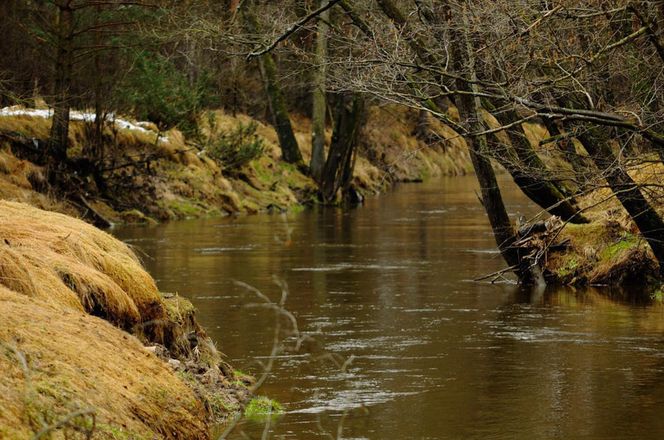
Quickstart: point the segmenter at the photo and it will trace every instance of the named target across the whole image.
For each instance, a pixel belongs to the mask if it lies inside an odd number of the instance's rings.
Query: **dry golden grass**
[[[589,186],[596,188],[578,198],[581,207],[587,209],[588,217],[599,221],[609,218],[619,222],[626,230],[636,233],[637,229],[633,222],[604,180],[602,173],[596,172],[589,180]],[[627,172],[640,187],[641,191],[659,213],[664,217],[664,170],[664,166],[654,154],[641,154],[636,161],[626,164]]]
[[[431,128],[441,138],[438,146],[428,145],[414,136],[417,113],[399,106],[386,106],[381,108],[373,107],[369,109],[368,119],[362,135],[362,143],[366,148],[360,149],[355,170],[355,182],[361,188],[373,191],[380,190],[385,182],[384,173],[376,166],[379,162],[387,166],[396,179],[412,180],[435,176],[465,174],[470,170],[470,161],[463,138],[447,126],[435,120],[431,120]],[[241,123],[247,125],[253,121],[257,123],[256,133],[263,139],[266,146],[266,156],[276,161],[281,156],[276,133],[272,127],[256,121],[246,115],[239,114],[234,116],[217,109],[201,117],[199,124],[203,135],[208,138],[215,138],[221,133],[232,129]],[[294,113],[291,117],[293,129],[305,162],[311,158],[311,119]],[[326,144],[330,145],[332,132],[329,126],[326,131]],[[378,157],[369,158],[371,154]]]
[[[49,120],[40,117],[22,116],[2,116],[0,119],[0,132],[15,133],[28,137],[33,137],[39,139],[47,139],[49,135],[51,124]]]
[[[241,177],[228,180],[223,178],[222,185],[214,185],[215,192],[207,191],[206,198],[218,200],[226,208],[233,209],[238,206],[242,211],[253,213],[275,206],[285,208],[297,205],[301,201],[297,194],[307,194],[315,191],[315,183],[292,166],[281,162],[281,153],[276,132],[272,127],[243,114],[232,115],[220,110],[206,112],[199,120],[199,128],[203,136],[209,142],[213,142],[221,135],[234,129],[240,124],[246,125],[256,123],[256,134],[262,139],[265,149],[263,156],[250,162],[237,174]],[[311,142],[310,123],[308,119],[294,114],[292,118],[293,129],[305,162],[309,161]]]
[[[137,339],[102,320],[85,314],[68,306],[53,306],[0,286],[0,316],[4,317],[0,331],[0,370],[4,376],[0,384],[0,439],[28,439],[46,425],[54,425],[75,411],[89,409],[95,412],[96,426],[94,438],[171,439],[208,439],[205,410],[189,388],[158,358],[145,350]],[[73,428],[91,428],[90,417],[78,417],[70,420],[68,425],[54,433],[51,438],[84,438],[75,434]]]
[[[36,178],[38,180],[44,180],[42,168],[28,161],[18,159],[7,149],[4,150],[0,149],[0,199],[3,200],[22,202],[43,209],[65,213],[71,215],[76,215],[76,209],[64,201],[56,199],[46,194],[39,193],[34,190],[29,178]]]
[[[366,146],[362,154],[369,158],[372,164],[382,164],[396,180],[412,180],[449,175],[465,174],[471,170],[470,160],[464,139],[450,127],[432,118],[429,122],[431,131],[438,139],[435,143],[429,144],[416,137],[417,112],[400,106],[390,105],[382,107],[373,107],[369,109],[367,122],[364,128],[362,142]]]
[[[501,123],[489,112],[485,110],[481,110],[481,115],[484,121],[488,128],[494,130],[501,127]],[[491,134],[491,136],[495,136],[500,144],[511,145],[511,142],[508,134],[503,130]]]
[[[103,317],[124,328],[164,318],[165,314],[159,293],[153,279],[145,271],[132,251],[122,242],[84,222],[61,214],[40,210],[21,203],[0,201],[0,235],[4,240],[0,245],[0,283],[17,292],[56,305],[65,305],[70,308],[84,311]]]
[[[186,165],[190,163],[199,163],[198,157],[187,148],[183,134],[175,128],[160,134],[154,124],[142,124],[146,130],[131,129],[123,128],[121,123],[116,125],[106,124],[103,135],[113,144],[117,145],[125,155],[133,155],[148,152],[156,152],[169,159]],[[21,115],[14,115],[10,116],[0,115],[0,132],[18,134],[25,137],[43,140],[48,139],[52,120],[39,116]],[[87,133],[86,122],[79,120],[71,120],[69,127],[69,135],[70,155],[75,156],[81,154],[85,146],[89,141]],[[16,110],[26,110],[18,106]]]
[[[567,160],[564,153],[561,149],[559,143],[547,143],[540,146],[540,142],[551,137],[546,127],[537,123],[524,122],[522,126],[526,137],[548,169],[561,179],[568,180],[572,180],[574,173],[573,167]],[[582,146],[579,147],[575,142],[575,148],[579,151],[585,152]]]
[[[199,362],[214,376],[219,374],[220,355],[195,321],[191,304],[180,298],[165,300],[159,293],[153,279],[143,269],[134,253],[122,242],[84,222],[61,214],[41,210],[21,203],[0,200],[0,314],[3,318],[0,330],[0,369],[3,373],[0,390],[0,438],[25,438],[49,425],[56,424],[77,410],[93,408],[97,417],[97,431],[101,438],[207,438],[207,419],[225,414],[210,414],[200,395],[196,395],[159,359],[146,351],[137,338],[121,330],[125,329],[151,342],[162,343],[173,355],[184,359],[191,355],[191,348],[185,336],[193,331],[200,340]],[[68,428],[84,428],[90,420],[82,416],[69,421]],[[57,438],[76,438],[59,431]],[[224,377],[218,376],[223,386]]]

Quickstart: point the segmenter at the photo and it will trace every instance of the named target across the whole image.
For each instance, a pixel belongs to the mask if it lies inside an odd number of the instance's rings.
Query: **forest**
[[[164,294],[160,279],[134,248],[112,237],[115,226],[147,228],[184,219],[240,218],[242,214],[277,214],[284,220],[287,248],[293,241],[290,214],[306,211],[346,216],[383,206],[382,197],[405,186],[418,195],[418,186],[473,177],[465,193],[482,212],[481,221],[500,260],[468,276],[481,285],[507,284],[524,290],[559,286],[629,288],[628,301],[661,301],[664,262],[664,0],[222,0],[6,0],[0,3],[0,160],[0,315],[9,322],[0,331],[0,366],[14,378],[0,390],[0,438],[67,438],[69,432],[89,438],[210,438],[210,427],[226,424],[257,388],[253,378],[229,365],[212,338],[193,315],[200,305],[185,294]],[[129,332],[133,337],[124,355],[141,359],[133,371],[103,367],[90,358],[80,368],[94,370],[93,378],[80,377],[72,369],[78,362],[74,343],[53,347],[44,331],[66,338],[77,331],[68,316],[79,314],[85,327],[112,344],[98,351],[111,357],[113,341]],[[94,381],[110,389],[117,380],[133,384],[128,396],[81,402],[71,405],[32,357],[51,352],[51,364],[66,359],[59,374],[71,383],[69,394],[84,393]],[[262,305],[277,310],[277,340],[285,321],[297,321],[285,307],[286,293],[281,301]],[[131,379],[134,374],[153,378],[147,392]],[[157,416],[174,395],[185,395],[165,415]],[[141,358],[146,345],[153,352],[146,362]],[[515,196],[528,208],[514,208]],[[61,403],[62,411],[45,410]]]

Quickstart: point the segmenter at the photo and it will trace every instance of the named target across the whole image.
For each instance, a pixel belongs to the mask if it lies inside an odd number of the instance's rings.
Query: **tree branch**
[[[247,56],[247,61],[267,53],[274,49],[280,42],[286,40],[291,35],[301,28],[309,21],[332,7],[342,0],[330,0],[327,4],[315,10],[292,25],[282,34],[268,45],[261,49],[250,53]]]

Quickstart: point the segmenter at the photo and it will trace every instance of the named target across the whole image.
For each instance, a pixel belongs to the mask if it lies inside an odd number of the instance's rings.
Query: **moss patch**
[[[146,215],[137,209],[131,209],[120,213],[120,217],[123,223],[130,224],[140,224],[151,225],[158,224],[156,220]]]
[[[176,293],[161,293],[167,314],[170,320],[177,322],[183,322],[194,316],[195,309],[192,303],[187,299],[182,297]]]
[[[570,276],[574,274],[579,267],[578,256],[572,254],[565,259],[562,264],[558,269],[559,276],[565,278]]]
[[[178,218],[192,218],[201,217],[206,214],[206,209],[195,202],[187,199],[176,199],[167,204],[167,208],[172,211],[174,215]]]
[[[545,267],[545,275],[549,282],[556,284],[607,284],[612,285],[642,283],[655,278],[657,266],[646,243],[633,233],[624,229],[620,223],[610,220],[580,225],[567,224],[556,239],[558,244],[565,243],[564,249],[548,254]]]
[[[625,234],[616,241],[605,246],[600,253],[600,260],[611,261],[618,259],[627,252],[638,247],[639,245],[639,238],[630,233],[625,232]]]
[[[266,418],[278,416],[284,413],[283,407],[280,403],[265,396],[258,396],[253,398],[245,408],[244,413],[245,417],[250,420],[259,421],[265,420]]]

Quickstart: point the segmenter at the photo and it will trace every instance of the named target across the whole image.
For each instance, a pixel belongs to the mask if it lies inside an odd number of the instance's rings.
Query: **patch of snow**
[[[52,118],[53,112],[51,109],[29,109],[18,106],[0,108],[0,117],[22,116],[37,117],[48,119]],[[106,121],[111,121],[120,129],[136,131],[151,134],[158,134],[154,131],[147,128],[146,127],[152,124],[148,122],[132,122],[122,118],[117,118],[113,112],[106,116]],[[76,111],[70,111],[70,120],[75,121],[93,122],[96,118],[95,113]],[[168,137],[160,134],[159,139],[160,142],[168,142]]]

